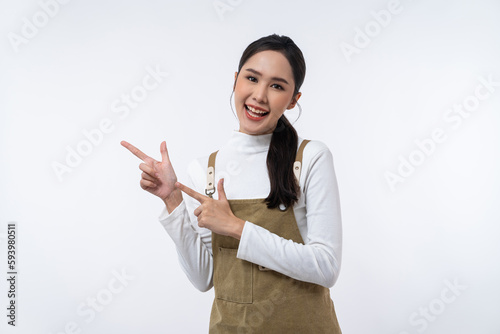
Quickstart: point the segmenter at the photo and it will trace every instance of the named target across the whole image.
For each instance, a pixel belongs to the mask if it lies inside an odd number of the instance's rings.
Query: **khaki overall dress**
[[[213,280],[215,295],[210,320],[209,333],[264,333],[268,334],[279,333],[331,333],[336,334],[341,333],[328,288],[315,284],[297,280],[274,271],[236,257],[240,241],[234,238],[212,233],[213,263],[214,267]],[[283,212],[280,208],[268,209],[264,199],[234,199],[229,202],[233,214],[241,219],[254,223],[286,239],[290,239],[298,243],[304,243],[296,222],[293,207],[286,208]],[[215,192],[214,180],[216,151],[209,156],[206,193],[210,196]],[[299,181],[303,149],[309,140],[304,140],[299,147],[294,167],[295,176]]]

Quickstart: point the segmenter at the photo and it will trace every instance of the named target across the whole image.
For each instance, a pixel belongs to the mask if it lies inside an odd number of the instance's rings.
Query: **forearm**
[[[273,270],[298,280],[314,283],[327,287],[332,287],[337,279],[340,271],[341,251],[341,238],[336,238],[327,242],[316,241],[306,245],[297,243],[283,238],[257,225],[247,222],[239,246],[237,257]]]
[[[212,275],[213,269],[211,249],[211,232],[199,229],[197,231],[191,224],[189,215],[184,201],[182,201],[167,215],[165,211],[160,217],[160,222],[176,245],[179,261],[184,272],[195,287],[201,291],[206,291],[210,289],[212,285]]]

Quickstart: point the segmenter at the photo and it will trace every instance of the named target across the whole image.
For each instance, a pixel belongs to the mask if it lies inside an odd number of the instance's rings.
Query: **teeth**
[[[254,113],[259,114],[266,114],[269,113],[264,111],[258,110],[250,106],[246,105],[247,108]]]

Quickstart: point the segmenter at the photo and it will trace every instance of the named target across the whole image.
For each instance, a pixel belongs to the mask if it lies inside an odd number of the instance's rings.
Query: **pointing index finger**
[[[192,189],[186,186],[179,182],[176,182],[175,185],[178,188],[182,191],[184,192],[191,197],[197,200],[201,203],[203,203],[208,197],[199,193]]]
[[[144,161],[148,158],[150,158],[150,157],[137,148],[131,144],[125,141],[121,141],[121,145],[128,149],[128,150],[136,156],[143,161]]]

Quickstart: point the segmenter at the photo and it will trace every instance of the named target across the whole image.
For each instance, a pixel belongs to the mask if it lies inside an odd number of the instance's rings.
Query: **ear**
[[[292,100],[287,108],[289,111],[289,109],[293,109],[297,103],[299,99],[301,96],[301,92],[298,92],[294,98]]]
[[[235,88],[238,75],[238,72],[235,72],[235,77],[234,81],[233,90],[233,92]]]

